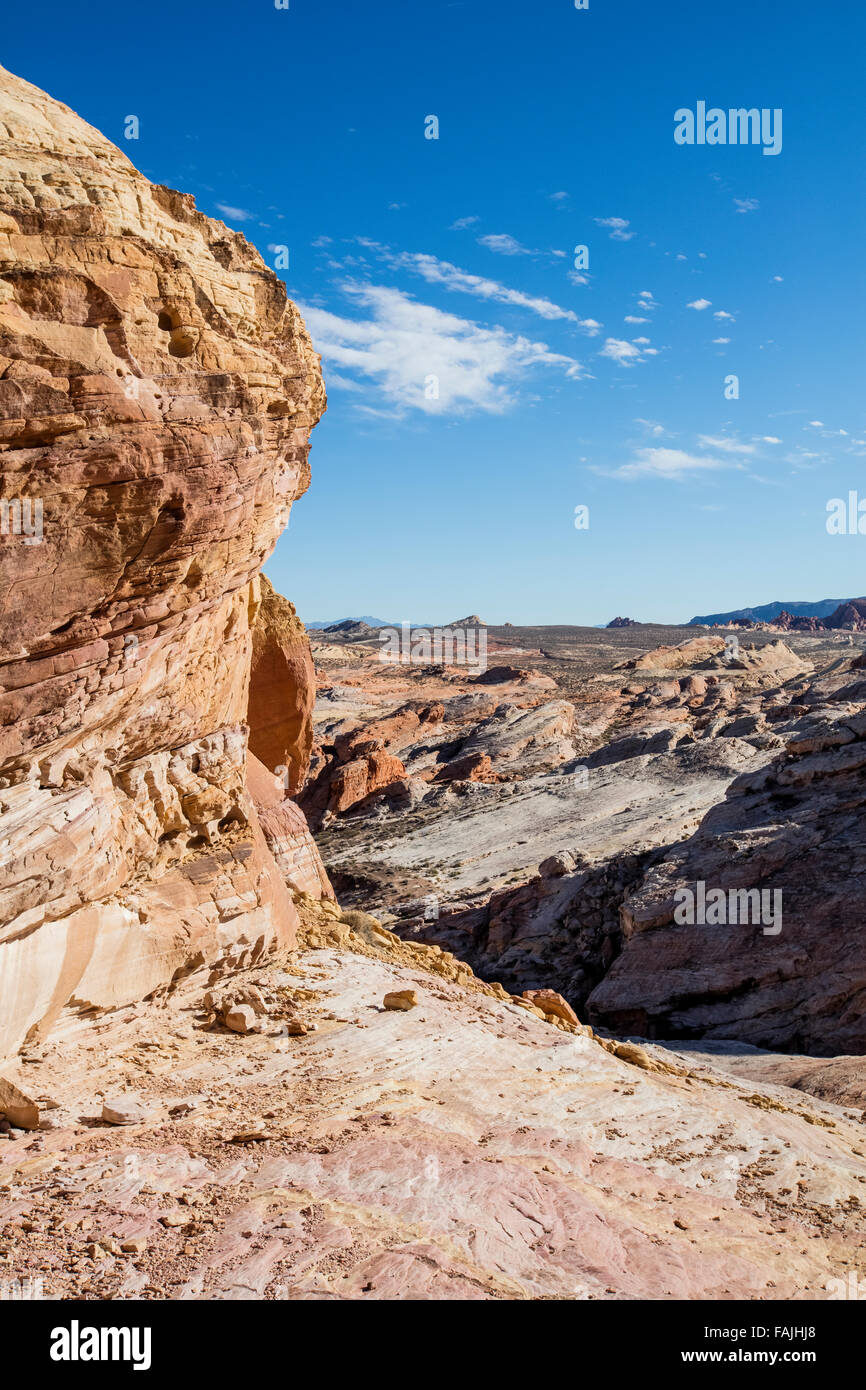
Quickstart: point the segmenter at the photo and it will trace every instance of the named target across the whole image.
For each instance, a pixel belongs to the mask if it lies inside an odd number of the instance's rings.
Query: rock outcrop
[[[230,949],[246,960],[292,940],[297,916],[246,786],[247,716],[251,654],[262,601],[259,571],[309,480],[309,434],[326,405],[318,358],[286,289],[243,237],[197,211],[192,197],[150,183],[100,133],[37,89],[0,69],[0,494],[3,504],[0,581],[0,1057],[26,1037],[43,1034],[66,1008],[101,1008],[143,997],[198,962]],[[286,643],[267,593],[254,705],[257,745],[301,774],[309,747],[303,653]],[[281,678],[289,712],[281,724],[262,716]]]
[[[253,629],[253,644],[248,711],[250,751],[267,767],[283,778],[285,788],[291,796],[302,787],[309,768],[313,741],[312,716],[316,695],[315,671],[307,633],[292,604],[276,592],[268,579],[262,575],[262,600]]]
[[[722,802],[705,817],[697,832],[652,869],[623,907],[624,949],[589,999],[590,1018],[612,1028],[653,1036],[736,1038],[767,1048],[824,1055],[866,1052],[866,852],[862,830],[866,808],[866,683],[854,680],[835,693],[835,701],[785,723],[785,752],[764,768],[735,779]],[[697,899],[701,883],[705,905],[710,891],[723,894],[710,910],[688,922],[685,889]],[[760,914],[753,895],[747,908],[743,893],[761,896]]]

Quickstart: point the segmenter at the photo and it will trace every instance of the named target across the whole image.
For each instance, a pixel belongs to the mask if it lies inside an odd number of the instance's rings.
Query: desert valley
[[[0,68],[0,469],[3,499],[39,501],[40,528],[7,525],[0,552],[0,1275],[66,1300],[824,1300],[841,1298],[866,1264],[866,844],[866,600],[845,600],[837,615],[663,627],[619,618],[609,627],[486,625],[474,612],[448,628],[474,634],[471,661],[385,659],[381,630],[353,619],[310,630],[262,571],[310,479],[310,435],[326,408],[318,349],[282,283],[244,236],[198,211],[191,196],[149,182],[109,140],[47,94]]]

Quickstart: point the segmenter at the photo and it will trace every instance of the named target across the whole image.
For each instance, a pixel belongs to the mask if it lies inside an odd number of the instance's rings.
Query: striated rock
[[[316,899],[334,899],[334,893],[319,852],[303,811],[297,803],[285,797],[282,779],[272,776],[252,754],[247,755],[247,783],[266,841],[285,882],[294,893],[304,893]]]
[[[622,663],[622,668],[642,672],[671,672],[695,665],[725,651],[725,640],[719,637],[699,637],[687,640],[674,646],[661,646],[634,659]]]
[[[245,786],[249,671],[261,598],[260,568],[309,482],[308,439],[326,404],[317,355],[284,287],[244,238],[198,212],[191,197],[149,183],[100,133],[37,89],[0,69],[0,496],[39,501],[42,536],[10,535],[0,551],[0,812],[0,1055],[49,1030],[65,1008],[106,1007],[140,998],[231,945],[253,957],[291,942],[298,918]],[[283,746],[299,777],[309,737],[301,728],[309,694],[277,633],[292,731]],[[274,698],[275,668],[258,682],[257,710]],[[275,642],[270,598],[262,632]]]
[[[115,1242],[137,1258],[100,1260],[98,1298],[140,1299],[149,1285],[171,1300],[559,1300],[822,1300],[863,1261],[866,1251],[865,1162],[861,1114],[801,1090],[732,1074],[725,1058],[694,1057],[653,1044],[641,1047],[554,1027],[498,995],[431,974],[421,1013],[404,1024],[369,1004],[392,992],[421,988],[420,978],[442,955],[397,944],[393,954],[345,946],[295,957],[293,982],[326,993],[327,1027],[274,1049],[270,1038],[212,1033],[203,1048],[194,1006],[202,989],[193,971],[168,998],[143,1005],[141,1018],[78,1019],[55,1053],[33,1068],[33,1089],[50,1089],[60,1102],[47,1162],[27,1135],[1,1149],[0,1225],[15,1228],[15,1275],[43,1277],[47,1296],[74,1302],[94,1276],[68,1259],[88,1239],[100,1250]],[[212,1102],[175,1122],[151,1121],[135,1138],[98,1125],[83,1136],[76,1124],[108,1077],[133,1070],[129,1060],[148,1027],[171,1041],[173,1066],[182,1075],[193,1071]],[[162,1100],[171,1077],[155,1069],[140,1077],[145,1096]],[[88,1224],[88,1237],[64,1229],[57,1215]],[[281,974],[275,965],[256,973],[276,988]],[[37,1231],[22,1231],[23,1211]]]
[[[556,767],[574,755],[573,734],[575,722],[575,708],[569,701],[553,700],[534,709],[524,710],[509,704],[500,705],[493,716],[479,725],[462,746],[461,757],[467,758],[472,754],[488,755],[497,773],[517,772],[522,776]]]
[[[261,577],[261,602],[253,629],[252,657],[248,711],[249,747],[252,754],[277,775],[283,772],[286,791],[292,796],[302,786],[309,768],[313,741],[312,716],[316,693],[313,660],[306,631],[292,604],[275,591],[267,578]]]
[[[866,890],[866,853],[861,830],[866,809],[866,711],[842,704],[789,722],[786,751],[763,769],[734,780],[724,801],[707,814],[696,833],[653,866],[623,905],[623,951],[589,998],[590,1017],[612,1029],[656,1036],[737,1038],[761,1047],[819,1054],[866,1052],[866,921],[861,908]],[[674,917],[684,889],[697,898],[700,883],[725,897],[725,921],[688,924]],[[761,910],[740,908],[740,894],[760,895]],[[727,910],[734,893],[738,912]]]

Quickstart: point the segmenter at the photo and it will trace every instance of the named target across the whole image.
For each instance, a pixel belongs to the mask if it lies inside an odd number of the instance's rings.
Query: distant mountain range
[[[343,622],[361,622],[372,628],[387,627],[399,627],[400,624],[367,615],[366,616],[345,618],[325,621],[307,622],[305,625],[308,630],[323,630]]]
[[[360,617],[349,617],[328,622],[309,622],[304,625],[309,630],[323,631],[332,628],[339,628],[351,623],[363,624],[370,628],[401,628],[403,620],[383,620],[368,615]],[[460,628],[474,626],[487,626],[476,614],[444,624],[426,623],[413,621],[409,624],[413,628],[425,628],[446,627]]]
[[[772,622],[784,611],[795,617],[808,617],[825,618],[830,616],[843,604],[851,602],[847,599],[828,599],[814,602],[789,601],[783,602],[778,601],[752,608],[747,608],[692,618],[688,625],[716,626],[739,620],[748,620],[756,622]]]

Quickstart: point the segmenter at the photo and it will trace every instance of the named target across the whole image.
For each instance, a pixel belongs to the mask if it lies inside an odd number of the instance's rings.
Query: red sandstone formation
[[[253,629],[253,643],[248,712],[250,751],[267,767],[283,778],[284,789],[292,795],[302,786],[309,769],[313,739],[312,714],[316,695],[315,674],[309,641],[303,623],[298,619],[293,605],[274,590],[268,579],[262,576],[262,600]]]
[[[65,1009],[137,1000],[199,960],[231,949],[248,958],[293,938],[296,914],[245,784],[247,702],[252,650],[254,748],[291,768],[290,781],[300,781],[309,752],[309,663],[304,645],[266,586],[263,613],[259,571],[309,480],[308,435],[326,406],[318,359],[282,284],[243,237],[198,212],[191,197],[149,183],[98,131],[33,87],[0,69],[0,493],[42,507],[42,537],[8,533],[0,544],[0,833],[0,1056],[28,1034],[43,1034]]]

